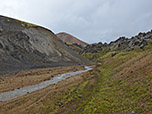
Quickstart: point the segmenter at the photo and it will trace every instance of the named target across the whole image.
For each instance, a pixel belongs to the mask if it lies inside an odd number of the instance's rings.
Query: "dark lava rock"
[[[113,58],[116,54],[117,53],[112,53],[111,57],[112,56]]]
[[[127,50],[125,51],[133,50],[139,47],[139,48],[144,50],[144,47],[148,45],[148,43],[151,43],[152,45],[152,30],[146,33],[139,33],[138,35],[131,38],[121,37],[119,38],[115,41],[113,41],[108,44],[104,43],[106,44],[104,44],[101,42],[94,44],[87,45],[83,50],[82,53],[97,53],[104,50],[109,51],[114,51]],[[113,57],[116,54],[112,54]]]
[[[63,106],[64,103],[59,103],[58,107],[59,105],[59,107]]]

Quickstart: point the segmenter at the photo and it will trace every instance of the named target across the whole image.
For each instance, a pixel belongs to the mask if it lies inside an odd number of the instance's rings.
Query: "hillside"
[[[68,43],[82,45],[80,46],[84,47],[89,44],[85,43],[87,42],[82,41],[75,37],[67,33],[63,32],[56,34],[58,38],[60,38],[63,42],[67,42]]]
[[[5,102],[0,102],[0,110],[2,114],[8,114],[13,113],[22,114],[24,113],[33,114],[127,114],[135,113],[140,114],[152,114],[152,58],[152,51],[151,36],[151,32],[145,33],[144,38],[138,36],[138,40],[145,39],[147,36],[146,45],[142,43],[140,45],[136,43],[133,45],[127,46],[123,48],[119,45],[118,48],[109,48],[120,44],[118,42],[122,41],[120,45],[127,41],[125,40],[118,40],[111,44],[104,44],[100,43],[91,45],[86,47],[81,55],[97,63],[93,67],[93,69],[88,72],[77,75],[64,80],[53,85],[35,92],[30,93],[24,96]],[[60,74],[71,71],[76,71],[84,68],[81,66],[70,66],[68,67],[63,67],[32,70],[30,71],[25,71],[11,77],[7,76],[0,77],[1,85],[1,92],[15,89],[29,85],[35,84],[49,79],[55,75]],[[129,39],[133,44],[136,40]],[[130,43],[126,43],[127,45]]]
[[[3,114],[15,113],[20,114],[26,113],[31,114],[133,114],[131,113],[140,114],[152,114],[152,42],[152,31],[145,33],[141,33],[131,38],[120,37],[119,39],[108,44],[99,42],[99,43],[88,45],[82,48],[75,44],[69,43],[68,46],[64,43],[55,35],[51,31],[39,26],[4,17],[0,16],[0,64],[1,62],[0,72],[3,73],[28,69],[14,75],[0,76],[0,93],[1,93],[13,90],[17,90],[24,87],[37,84],[41,82],[47,81],[58,75],[62,76],[63,73],[79,71],[85,68],[82,65],[74,66],[61,67],[63,65],[87,64],[89,62],[80,56],[74,51],[69,48],[70,45],[75,46],[80,48],[74,48],[86,58],[94,62],[93,69],[66,79],[42,89],[25,95],[5,102],[0,102],[0,112]],[[50,68],[34,69],[32,68],[45,67],[49,67],[51,66],[61,66],[54,68]]]
[[[122,114],[126,113],[131,114],[131,113],[144,114],[151,114],[152,112],[152,58],[152,46],[147,49],[144,51],[119,51],[115,56],[111,56],[111,54],[116,52],[109,52],[98,57],[102,60],[102,64],[98,64],[95,69],[91,72],[89,73],[94,77],[88,79],[78,86],[73,89],[72,88],[73,92],[69,93],[72,98],[69,98],[73,100],[71,100],[62,107],[58,112],[62,114],[68,114],[66,113],[75,114],[79,113],[82,114],[112,114],[110,113],[118,114]],[[81,96],[80,98],[76,96]],[[84,86],[82,85],[87,84]]]
[[[85,81],[77,86],[71,89],[72,92],[69,92],[68,95],[70,98],[65,102],[66,104],[58,110],[58,113],[67,114],[67,113],[74,114],[80,113],[81,114],[108,114],[112,113],[121,114],[128,113],[151,114],[152,112],[152,58],[152,31],[145,33],[140,33],[136,36],[131,38],[126,38],[122,37],[117,40],[107,44],[100,43],[89,45],[83,50],[82,55],[91,60],[97,63],[96,67],[90,72],[91,78],[87,77]]]
[[[116,52],[123,51],[132,51],[134,50],[139,51],[143,51],[147,49],[146,47],[151,46],[152,44],[152,30],[146,33],[140,33],[137,35],[130,38],[122,37],[121,37],[115,41],[110,42],[109,44],[105,43],[104,44],[101,42],[93,44],[88,45],[83,49],[84,50],[80,53],[84,56],[89,59],[97,62],[99,62],[103,61],[99,58],[103,55],[109,52],[113,52],[112,55],[113,56],[114,56],[118,53]]]
[[[53,32],[45,28],[39,26],[24,22],[14,19],[2,16],[0,16],[0,61],[1,65],[0,70],[0,74],[10,73],[20,71],[20,70],[37,68],[46,67],[51,67],[67,65],[86,64],[89,62],[87,60],[80,56],[72,50],[67,47]]]

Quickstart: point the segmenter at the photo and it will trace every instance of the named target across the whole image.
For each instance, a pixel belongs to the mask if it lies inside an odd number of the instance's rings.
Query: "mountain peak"
[[[79,39],[68,33],[64,32],[61,32],[56,34],[58,38],[59,38],[64,42],[73,43],[71,44],[76,43],[84,47],[89,44],[87,44],[87,43]]]

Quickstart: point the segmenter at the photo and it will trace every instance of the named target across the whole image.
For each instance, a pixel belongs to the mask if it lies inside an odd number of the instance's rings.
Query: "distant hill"
[[[88,61],[79,55],[74,51],[68,48],[53,32],[43,27],[28,23],[24,22],[14,19],[2,16],[0,16],[0,74],[10,73],[26,69],[28,70],[29,69],[43,67],[52,67],[64,65],[88,64]]]
[[[130,38],[122,37],[119,38],[115,41],[110,42],[109,44],[100,42],[98,43],[91,44],[86,46],[81,52],[81,54],[85,56],[91,60],[98,61],[98,57],[99,59],[101,55],[101,53],[103,53],[102,55],[109,52],[127,51],[131,51],[135,50],[142,51],[146,50],[149,46],[152,46],[152,30],[146,33],[140,33],[137,35]],[[92,53],[92,57],[90,54],[90,53]],[[88,55],[89,54],[89,57]]]
[[[109,44],[105,43],[104,44],[100,42],[95,44],[88,45],[82,50],[81,54],[87,58],[97,63],[92,72],[90,70],[90,74],[94,76],[90,80],[90,86],[89,84],[89,80],[85,81],[78,86],[77,89],[73,89],[73,94],[76,90],[79,96],[80,92],[81,93],[81,97],[75,100],[77,97],[77,95],[73,96],[71,93],[73,100],[70,99],[69,104],[64,106],[61,113],[73,113],[73,109],[75,114],[79,113],[88,114],[123,114],[127,113],[132,114],[130,113],[141,114],[152,114],[152,85],[152,31],[145,33],[140,33],[132,38],[128,38],[122,37],[117,40],[110,43]],[[82,93],[79,91],[83,86]],[[87,83],[85,87],[84,86],[85,83]]]
[[[63,32],[56,34],[58,38],[60,38],[63,42],[67,42],[72,44],[76,44],[80,45],[84,47],[89,44],[85,43],[87,42],[82,41],[75,37],[67,33]]]

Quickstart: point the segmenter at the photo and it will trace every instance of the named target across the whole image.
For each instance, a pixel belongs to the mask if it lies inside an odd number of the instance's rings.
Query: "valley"
[[[63,32],[56,34],[50,30],[43,27],[25,22],[15,19],[3,16],[0,16],[0,98],[2,99],[0,102],[0,114],[127,114],[135,113],[140,114],[152,114],[152,38],[152,30],[145,33],[140,33],[137,35],[130,38],[121,37],[116,40],[109,43],[104,43],[100,42],[92,44],[88,44],[69,34]],[[92,68],[85,69],[87,66],[92,66]],[[19,95],[21,91],[26,93],[25,94]],[[45,86],[43,84],[48,82],[50,83]],[[30,89],[34,86],[34,90]],[[11,95],[9,97],[9,91]],[[8,94],[2,94],[7,92]],[[38,85],[43,85],[42,87]],[[14,97],[16,93],[16,97]]]
[[[0,76],[0,93],[7,92],[18,88],[22,88],[28,86],[35,85],[50,79],[60,74],[68,73],[68,72],[84,70],[84,67],[82,66],[68,66],[66,67],[62,67],[50,68],[38,69],[27,71],[22,71],[18,73],[15,75],[6,75]]]
[[[25,113],[23,114],[34,113],[44,113],[55,112],[64,104],[65,104],[71,100],[72,100],[69,96],[70,91],[74,91],[71,89],[77,88],[79,85],[93,76],[87,72],[85,72],[74,76],[52,85],[43,89],[30,93],[27,94],[21,97],[15,98],[17,99],[9,100],[4,102],[0,102],[0,108],[1,114],[7,114],[11,113],[16,114],[16,113],[20,114]],[[11,88],[7,88],[7,90],[5,86],[1,87],[2,91],[1,92],[5,90],[6,91],[8,91],[15,88],[19,88],[19,86],[22,83],[13,81],[15,83],[13,84],[12,84],[8,81],[13,79],[18,81],[17,76],[18,78],[26,76],[27,77],[33,77],[32,79],[38,83],[37,77],[34,79],[35,74],[39,73],[39,71],[53,71],[54,73],[55,74],[53,75],[65,73],[63,72],[78,71],[84,69],[84,67],[80,66],[75,66],[71,67],[63,67],[48,69],[43,69],[35,70],[30,72],[32,74],[28,75],[25,74],[29,73],[29,70],[28,72],[20,73],[19,77],[17,74],[15,78],[12,76],[11,79],[8,79],[2,78],[7,82],[6,85],[7,87],[9,83],[10,84],[12,85],[8,87],[14,86]],[[43,73],[40,76],[44,78],[40,80],[44,80],[48,79],[48,78],[44,72]],[[25,79],[24,80],[28,81],[27,85],[33,85],[34,83],[30,82],[33,80],[26,80],[29,78]],[[62,101],[62,97],[68,97]],[[77,96],[78,98],[80,97],[78,96]],[[62,104],[61,106],[59,105]],[[56,71],[57,69],[57,73]]]

